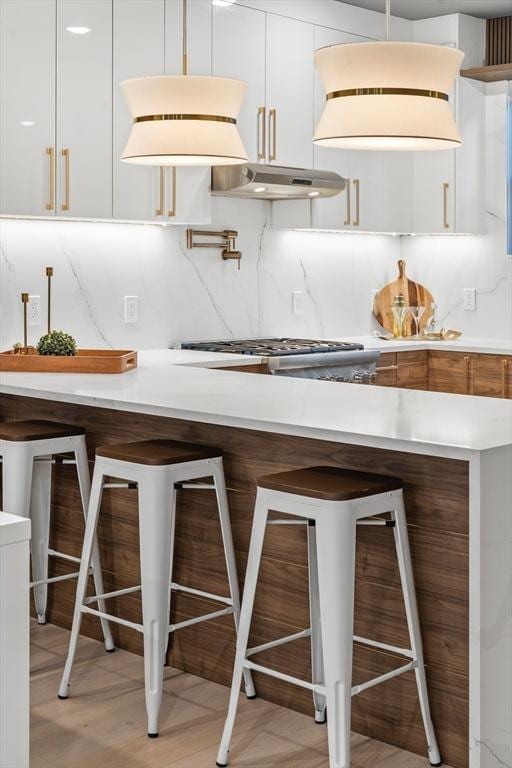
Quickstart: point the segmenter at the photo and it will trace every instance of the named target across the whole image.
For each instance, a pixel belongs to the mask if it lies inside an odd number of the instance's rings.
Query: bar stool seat
[[[185,443],[169,440],[152,440],[97,447],[96,456],[149,466],[165,466],[223,456],[222,451],[218,448]]]
[[[37,440],[51,439],[76,436],[85,434],[85,429],[78,426],[43,420],[26,420],[28,421],[4,422],[0,423],[0,440],[16,442],[23,442]]]
[[[48,573],[49,557],[55,558],[79,566],[80,558],[70,554],[57,551],[49,547],[52,479],[52,466],[57,463],[70,464],[76,467],[82,510],[85,518],[89,501],[90,479],[85,434],[85,429],[80,426],[45,420],[23,420],[0,423],[0,457],[2,465],[3,489],[3,510],[12,514],[31,519],[32,536],[31,541],[32,581],[30,585],[33,591],[38,623],[45,624],[48,590],[48,584],[78,578],[78,570],[49,578]],[[97,542],[94,538],[91,562],[87,572],[87,578],[92,573],[97,591],[103,591]],[[102,627],[107,651],[114,651],[114,646],[108,623],[102,619]]]
[[[70,678],[79,634],[82,615],[86,613],[124,626],[144,634],[144,651],[145,694],[147,715],[147,734],[153,738],[158,736],[158,722],[163,690],[163,674],[169,635],[182,628],[230,614],[237,632],[240,612],[239,589],[221,449],[169,440],[150,440],[104,446],[97,449],[82,560],[76,595],[72,629],[68,653],[58,693],[59,698],[66,699],[69,694]],[[220,595],[173,582],[174,537],[176,514],[176,491],[182,489],[214,490],[216,497],[230,595]],[[101,509],[101,502],[104,488],[138,488],[138,513],[141,584],[101,594],[86,596],[86,575],[92,552],[92,545]],[[213,611],[170,625],[171,593],[181,592],[220,604]],[[101,603],[114,597],[141,592],[142,624],[106,612]],[[245,691],[249,699],[256,696],[250,670],[244,670]],[[191,482],[212,477],[213,484]]]
[[[403,483],[400,479],[336,468],[331,466],[319,466],[268,475],[258,478],[258,487],[314,498],[329,500],[349,500],[400,489]]]
[[[319,466],[268,475],[258,479],[256,500],[246,573],[229,706],[216,764],[221,768],[227,765],[242,676],[245,671],[251,670],[306,689],[312,692],[316,723],[327,723],[330,768],[350,768],[351,697],[409,671],[415,673],[429,760],[434,767],[442,764],[431,718],[402,487],[401,479],[324,466]],[[310,627],[292,634],[249,648],[248,641],[267,524],[307,525],[309,577]],[[383,526],[393,531],[410,642],[405,648],[354,635],[354,611],[356,528],[361,525]],[[255,659],[259,653],[305,637],[310,637],[312,680],[306,681],[260,663]],[[402,665],[357,685],[352,685],[353,642],[405,657]],[[271,511],[288,517],[268,520]]]

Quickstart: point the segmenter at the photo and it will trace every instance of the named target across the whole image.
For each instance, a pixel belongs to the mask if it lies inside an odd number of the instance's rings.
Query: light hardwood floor
[[[171,668],[165,669],[165,685],[159,739],[149,740],[146,735],[142,658],[124,651],[106,654],[101,643],[81,637],[73,674],[72,693],[66,701],[57,700],[57,689],[65,658],[69,633],[53,625],[39,626],[34,622],[31,627],[31,768],[178,768],[214,768],[216,752],[223,725],[229,693],[227,688]],[[315,725],[313,719],[258,699],[249,702],[242,696],[231,749],[230,768],[328,768],[325,726]],[[353,734],[352,768],[430,768],[428,760],[379,742]]]

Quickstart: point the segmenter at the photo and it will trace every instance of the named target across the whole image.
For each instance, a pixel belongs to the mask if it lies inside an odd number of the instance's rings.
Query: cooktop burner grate
[[[210,341],[186,342],[181,344],[181,348],[190,350],[242,354],[246,355],[279,356],[301,354],[364,350],[363,345],[358,343],[307,339],[298,339],[283,337],[276,338]]]

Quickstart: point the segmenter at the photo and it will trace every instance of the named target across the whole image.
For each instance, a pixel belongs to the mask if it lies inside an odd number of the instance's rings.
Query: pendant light
[[[448,94],[460,69],[464,54],[460,50],[437,45],[389,41],[390,17],[390,0],[386,0],[386,41],[342,44],[326,47],[315,52],[315,62],[327,95],[324,110],[317,126],[313,141],[319,146],[367,150],[435,150],[455,148],[461,145],[462,141],[448,102]]]
[[[247,162],[248,158],[237,127],[237,119],[246,88],[245,83],[236,79],[208,76],[192,76],[187,74],[187,1],[183,0],[183,75],[167,76],[151,76],[127,80],[121,83],[121,88],[134,122],[121,159],[126,162],[144,165],[201,166],[238,164]]]

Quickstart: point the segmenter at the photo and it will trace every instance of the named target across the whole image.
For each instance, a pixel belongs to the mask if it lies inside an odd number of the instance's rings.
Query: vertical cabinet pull
[[[444,229],[450,229],[450,224],[448,218],[448,199],[449,183],[444,181],[443,186],[443,225]]]
[[[344,221],[344,226],[349,226],[351,223],[351,197],[350,188],[351,180],[347,179],[345,190],[346,194],[346,217]]]
[[[277,121],[277,108],[273,108],[269,110],[269,138],[271,137],[270,144],[271,142],[271,151],[269,155],[269,161],[276,160],[277,154],[277,127],[276,129]]]
[[[49,169],[49,173],[48,177],[49,181],[48,196],[48,201],[46,204],[46,210],[50,211],[55,209],[55,151],[53,147],[46,148],[46,153],[48,157]]]
[[[257,113],[257,160],[264,160],[266,153],[266,110],[265,106],[259,106]]]
[[[464,356],[465,370],[465,394],[472,394],[471,365],[472,360],[470,356]]]
[[[168,212],[168,216],[172,218],[176,216],[176,175],[177,173],[175,165],[169,169],[171,176],[171,192],[172,208]]]
[[[508,371],[509,359],[502,359],[502,398],[509,398],[509,392]]]
[[[155,216],[162,216],[164,212],[164,167],[160,165],[159,170],[159,202],[158,206],[155,210]]]
[[[353,226],[360,226],[360,179],[353,179],[352,183],[353,183],[355,190],[355,199],[356,211],[355,218],[352,222]]]
[[[70,208],[70,151],[67,147],[61,150],[61,154],[64,159],[64,167],[65,189],[65,194],[64,201],[61,206],[61,211],[68,211]]]

